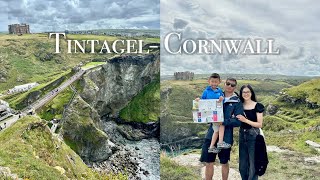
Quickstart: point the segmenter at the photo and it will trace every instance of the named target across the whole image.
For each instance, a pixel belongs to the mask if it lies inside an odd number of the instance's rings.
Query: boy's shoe
[[[224,142],[220,143],[217,143],[217,147],[220,149],[226,149],[231,148],[231,144]]]
[[[220,151],[221,150],[215,147],[211,147],[213,148],[209,148],[208,151],[210,153],[219,153]]]

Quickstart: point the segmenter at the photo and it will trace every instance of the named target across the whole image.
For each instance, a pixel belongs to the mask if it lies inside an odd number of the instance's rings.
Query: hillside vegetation
[[[160,78],[157,78],[157,79],[149,84],[137,95],[130,102],[125,108],[120,111],[120,117],[126,121],[142,122],[145,123],[152,121],[157,121],[159,117],[160,111]]]
[[[0,34],[0,39],[0,61],[1,64],[0,69],[0,93],[15,86],[32,82],[37,82],[41,84],[45,83],[57,78],[60,74],[73,68],[81,62],[85,64],[92,61],[105,61],[109,58],[114,56],[114,53],[109,54],[101,53],[90,53],[90,46],[86,46],[85,53],[75,53],[67,54],[67,43],[63,40],[60,41],[60,45],[61,53],[55,53],[55,38],[48,39],[48,34],[25,34],[21,36]],[[92,35],[67,35],[68,39],[77,40],[86,40],[91,39],[111,42],[117,39],[130,39],[126,37],[106,36]],[[160,38],[144,38],[144,43],[160,42]],[[96,46],[96,52],[100,52],[101,46]]]
[[[68,179],[66,178],[75,179],[127,179],[126,175],[100,175],[86,166],[78,155],[69,148],[64,142],[57,139],[56,137],[52,136],[45,122],[34,116],[27,116],[22,119],[5,131],[0,132],[0,166],[10,168],[11,172],[17,174],[20,178],[27,179]]]

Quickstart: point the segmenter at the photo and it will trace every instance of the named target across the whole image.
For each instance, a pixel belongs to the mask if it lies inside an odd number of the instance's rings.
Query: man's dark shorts
[[[215,162],[216,156],[218,154],[214,153],[208,153],[208,148],[210,147],[211,141],[210,139],[205,139],[205,141],[202,147],[202,151],[200,159],[201,162],[210,163]],[[223,149],[218,153],[219,161],[220,159],[220,164],[227,164],[230,159],[231,148],[227,149]]]

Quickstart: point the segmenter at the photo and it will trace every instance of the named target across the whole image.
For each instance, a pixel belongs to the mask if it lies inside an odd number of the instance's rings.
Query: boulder
[[[274,105],[270,104],[267,106],[266,113],[266,115],[273,115],[277,113],[278,109],[278,107]]]

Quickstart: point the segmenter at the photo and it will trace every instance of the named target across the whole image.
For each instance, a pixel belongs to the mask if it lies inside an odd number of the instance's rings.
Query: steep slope
[[[1,145],[0,150],[0,166],[10,168],[11,172],[16,174],[20,177],[26,179],[68,179],[66,178],[75,179],[90,179],[107,178],[107,175],[99,175],[98,173],[94,172],[86,166],[78,155],[74,152],[62,141],[61,141],[56,137],[52,136],[46,122],[34,116],[27,116],[22,119],[5,131],[0,133],[0,141]],[[120,175],[119,178],[125,178],[125,176]]]

